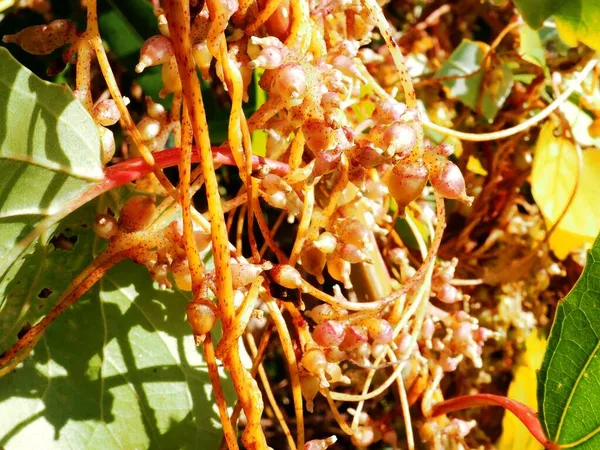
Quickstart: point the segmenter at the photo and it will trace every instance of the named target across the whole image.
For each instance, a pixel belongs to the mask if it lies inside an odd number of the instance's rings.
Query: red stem
[[[106,192],[133,181],[152,172],[152,167],[141,158],[132,158],[116,164],[105,169],[105,178],[93,185],[84,193],[70,202],[62,211],[62,215],[49,217],[50,221],[45,224],[46,227],[100,195]],[[253,155],[252,160],[252,170],[259,170],[267,168],[272,173],[283,176],[290,172],[289,166],[282,162],[276,161]],[[178,165],[180,158],[181,149],[177,147],[153,153],[156,166],[164,168]],[[212,147],[213,156],[215,165],[236,165],[230,150],[226,148]],[[199,162],[199,155],[195,150],[192,155],[192,162]]]
[[[145,162],[142,158],[132,158],[109,167],[105,169],[106,180],[110,185],[109,189],[128,183],[152,172],[152,167]],[[268,167],[272,173],[280,175],[287,175],[290,171],[289,166],[285,163],[264,158],[259,156],[253,155],[252,160],[252,169],[256,170]],[[181,149],[177,147],[153,153],[156,166],[163,168],[174,166],[179,163]],[[215,165],[235,165],[235,162],[229,149],[218,147],[212,147],[213,156]],[[200,160],[197,150],[192,152],[192,162],[198,163]]]
[[[535,411],[524,404],[506,397],[489,394],[476,394],[456,397],[434,405],[432,411],[432,416],[442,415],[472,407],[489,406],[500,406],[512,412],[528,429],[534,438],[543,445],[545,449],[552,450],[558,450],[559,446],[555,443],[549,441],[545,434]]]

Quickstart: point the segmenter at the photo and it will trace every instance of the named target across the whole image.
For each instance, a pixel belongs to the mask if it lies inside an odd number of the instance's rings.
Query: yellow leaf
[[[15,2],[15,0],[0,0],[0,12],[2,12],[13,6]]]
[[[567,205],[572,192],[577,183],[579,162],[575,145],[567,138],[554,136],[554,125],[548,121],[542,128],[536,146],[531,181],[533,196],[549,226],[557,221]],[[559,258],[565,258],[569,252],[584,245],[591,245],[600,230],[600,210],[597,206],[597,202],[600,197],[600,149],[588,149],[583,151],[583,169],[578,185],[576,194],[565,215],[550,240],[550,247]]]
[[[507,396],[512,399],[522,402],[537,411],[537,398],[536,394],[537,376],[537,371],[540,367],[543,360],[546,344],[546,339],[541,339],[535,331],[530,334],[525,343],[526,348],[520,357],[513,373],[514,378],[509,388]],[[505,413],[502,425],[503,431],[497,446],[497,450],[542,450],[543,446],[534,438],[523,424],[512,414]]]
[[[467,169],[472,172],[478,175],[486,176],[488,173],[483,167],[479,159],[471,155],[470,154],[467,164]]]

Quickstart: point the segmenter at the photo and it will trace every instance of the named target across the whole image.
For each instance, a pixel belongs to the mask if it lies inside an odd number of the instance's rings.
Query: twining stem
[[[87,28],[85,34],[96,54],[99,66],[111,95],[120,113],[121,120],[142,156],[149,166],[153,168],[154,174],[165,189],[171,196],[177,199],[177,192],[161,170],[155,166],[155,162],[152,154],[145,144],[140,133],[135,124],[127,108],[113,73],[100,36],[98,28],[97,7],[96,0],[87,0]]]
[[[304,446],[304,431],[303,400],[301,390],[298,363],[288,328],[278,307],[274,298],[265,292],[264,300],[279,335],[283,351],[288,363],[295,412],[296,416],[297,436],[297,447],[301,450]]]
[[[164,4],[171,39],[173,44],[186,105],[190,116],[194,135],[197,143],[204,175],[209,211],[211,218],[211,232],[215,273],[216,294],[225,336],[232,327],[235,316],[235,307],[233,301],[233,288],[230,261],[229,242],[224,214],[222,208],[211,148],[200,84],[192,54],[190,35],[190,23],[189,2],[182,0],[166,0]],[[223,362],[229,368],[235,388],[247,418],[247,426],[241,438],[247,448],[267,449],[266,439],[260,423],[263,409],[263,401],[258,385],[241,363],[238,346],[234,346]]]
[[[424,126],[432,130],[449,136],[453,136],[463,140],[475,142],[481,142],[501,139],[509,137],[527,130],[545,119],[569,98],[569,97],[583,82],[598,63],[598,59],[591,59],[583,69],[564,92],[545,108],[529,119],[513,127],[494,132],[486,133],[468,133],[454,130],[438,125],[426,120],[422,121]]]
[[[1,355],[0,360],[0,378],[13,370],[21,362],[26,358],[33,349],[49,325],[65,311],[70,306],[94,285],[97,281],[101,279],[108,270],[126,257],[122,252],[121,254],[105,254],[95,260],[71,282],[69,286],[58,299],[56,304],[45,317],[36,324],[22,337],[12,346]]]
[[[227,406],[224,394],[221,385],[220,377],[218,371],[214,348],[211,335],[209,332],[206,337],[203,343],[203,349],[208,369],[208,371],[219,412],[224,434],[224,438],[230,450],[237,450],[238,448],[237,437],[233,426],[228,417]]]
[[[296,450],[296,445],[290,431],[282,412],[277,403],[276,399],[270,386],[270,383],[266,372],[262,364],[258,364],[258,373],[262,383],[266,395],[285,436],[290,450]],[[247,333],[246,337],[252,358],[256,358],[258,353],[255,341],[251,333]]]
[[[549,441],[545,435],[541,424],[534,410],[524,404],[506,397],[489,394],[476,394],[453,398],[434,405],[431,412],[431,417],[442,415],[472,407],[491,406],[500,406],[512,412],[527,428],[535,439],[543,445],[547,450],[557,450],[561,447],[557,444]]]
[[[202,275],[204,271],[194,236],[191,212],[191,199],[190,188],[192,143],[193,137],[189,115],[184,105],[182,125],[182,146],[181,159],[179,165],[180,182],[179,189],[181,202],[183,225],[183,233],[187,258],[192,281],[192,289],[195,300],[201,296],[203,284]]]

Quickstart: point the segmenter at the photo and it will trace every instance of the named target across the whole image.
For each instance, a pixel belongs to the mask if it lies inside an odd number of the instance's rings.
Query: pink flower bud
[[[145,41],[140,50],[140,57],[139,62],[136,66],[135,69],[137,73],[141,73],[145,68],[166,63],[173,55],[173,47],[170,39],[162,35],[157,35],[151,37]]]
[[[396,200],[399,208],[403,209],[410,203],[418,198],[423,190],[427,182],[428,172],[424,165],[405,161],[401,161],[394,166],[390,174],[388,181],[388,188],[392,197]]]
[[[459,168],[453,163],[447,160],[437,161],[430,165],[429,170],[429,177],[431,184],[436,191],[442,196],[449,199],[456,199],[470,204],[473,198],[466,195],[465,180]]]
[[[343,324],[339,322],[331,320],[325,320],[317,325],[313,331],[312,336],[316,343],[324,347],[338,346],[344,339],[345,328]]]

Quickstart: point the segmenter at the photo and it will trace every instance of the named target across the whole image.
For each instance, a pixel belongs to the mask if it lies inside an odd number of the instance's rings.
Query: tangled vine
[[[424,137],[423,126],[469,141],[507,138],[546,118],[572,91],[567,90],[556,102],[516,129],[482,135],[455,132],[424,120],[395,35],[376,0],[359,0],[315,5],[302,0],[153,1],[160,32],[143,43],[136,72],[162,65],[163,96],[173,96],[169,111],[148,97],[144,117],[134,122],[112,69],[99,31],[95,0],[87,0],[87,27],[82,31],[66,19],[28,28],[3,40],[43,56],[67,45],[63,59],[76,64],[76,96],[96,122],[101,139],[106,178],[51,220],[55,221],[92,198],[132,181],[140,193],[128,199],[119,211],[100,211],[93,228],[108,246],[70,285],[50,312],[0,357],[1,375],[9,372],[28,355],[52,321],[95,284],[108,270],[126,258],[145,266],[158,284],[193,292],[186,313],[197,344],[202,346],[224,432],[223,448],[239,449],[236,429],[243,411],[245,427],[240,440],[245,449],[266,449],[268,445],[262,424],[265,401],[270,404],[291,449],[322,450],[336,442],[336,435],[305,441],[305,411],[312,412],[316,397],[324,397],[340,430],[361,448],[381,440],[395,447],[400,440],[392,424],[365,413],[365,405],[391,388],[397,392],[409,450],[416,447],[411,416],[419,406],[419,440],[440,449],[464,440],[476,422],[449,418],[435,404],[444,400],[440,384],[464,359],[481,368],[483,343],[498,336],[465,311],[434,306],[429,299],[436,297],[441,305],[457,305],[467,297],[461,290],[481,281],[455,279],[456,259],[444,260],[438,255],[445,225],[444,198],[471,204],[460,168],[451,160],[453,145],[432,143]],[[278,405],[262,363],[271,341],[278,339],[287,365],[295,415],[295,428],[291,430]],[[200,80],[224,88],[231,104],[227,141],[219,147],[211,146]],[[377,33],[383,38],[396,69],[401,90],[384,88],[372,67],[376,58],[368,45]],[[243,185],[238,195],[224,202],[221,198],[217,169],[222,166],[235,167]],[[243,109],[254,76],[268,98],[249,118]],[[418,256],[411,254],[393,226],[403,216],[417,241]],[[239,399],[236,405],[227,405],[217,367],[221,365],[228,371]],[[110,127],[119,123],[128,139],[129,157],[116,162],[116,144]],[[108,94],[93,99],[91,84],[96,63],[105,81]],[[253,154],[252,133],[267,132],[266,156]],[[207,211],[196,210],[193,197],[202,187],[206,193]],[[177,165],[180,182],[175,186],[162,169]],[[293,244],[283,247],[277,237],[281,229],[293,236]],[[210,250],[215,269],[207,269],[201,255]],[[265,208],[279,213],[276,222],[267,222]],[[214,328],[220,322],[223,336],[215,346]],[[579,82],[595,67],[593,60],[582,71]],[[252,367],[243,365],[242,352],[251,355]],[[433,193],[436,207],[422,199]],[[166,220],[174,212],[181,216],[177,221]],[[430,239],[424,238],[419,228],[427,229]],[[175,145],[166,149],[170,137]]]

